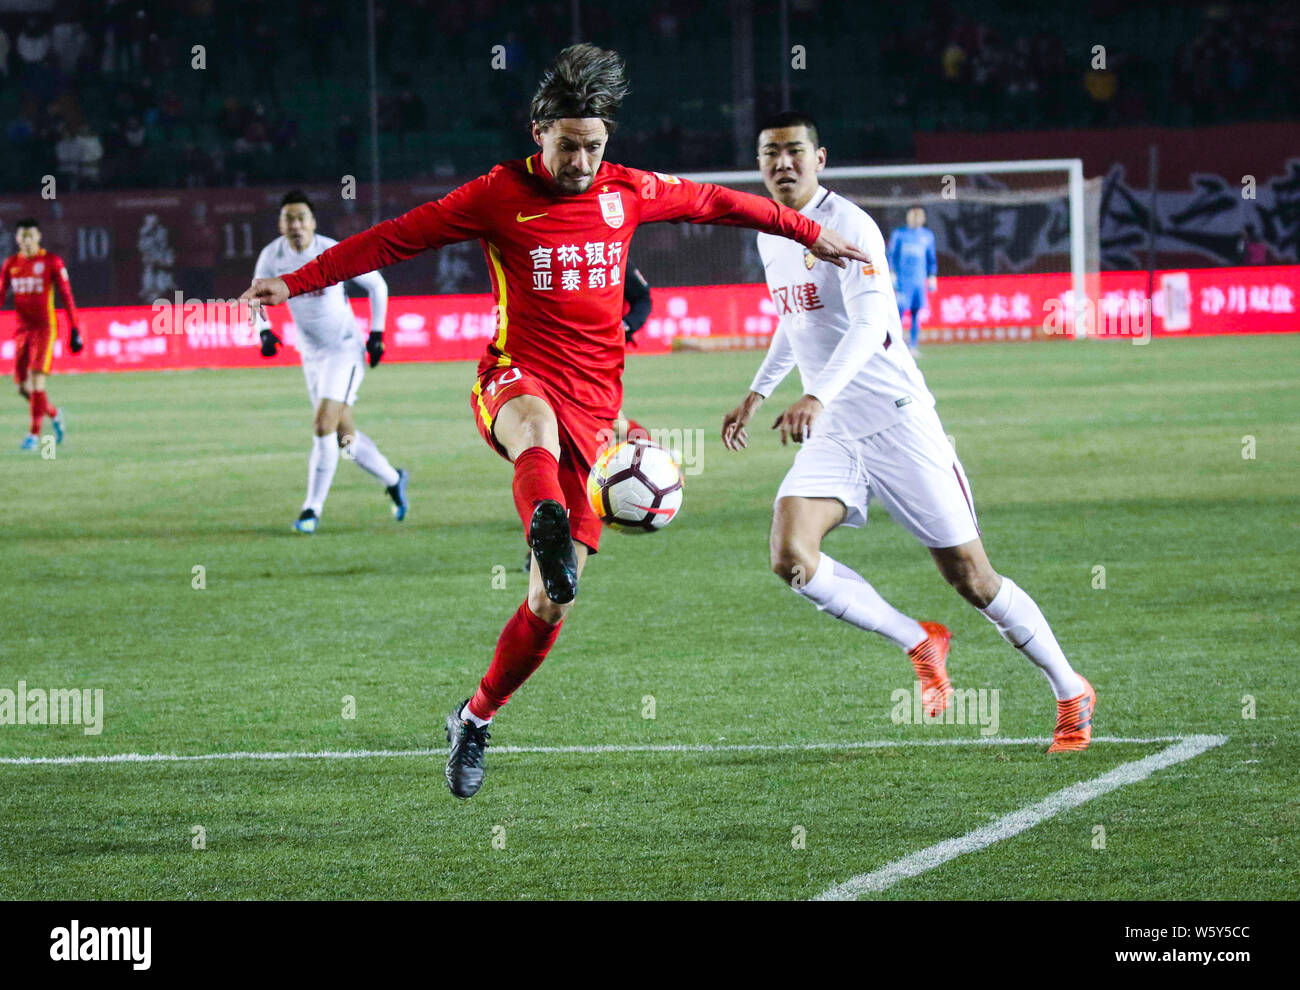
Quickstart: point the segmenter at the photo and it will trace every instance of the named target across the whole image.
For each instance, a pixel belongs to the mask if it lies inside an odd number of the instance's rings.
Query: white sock
[[[489,719],[482,719],[472,713],[467,701],[460,714],[462,721],[468,721],[481,728],[489,724],[493,720]]]
[[[994,624],[1003,638],[1041,669],[1049,681],[1057,701],[1072,698],[1084,692],[1085,686],[1082,679],[1071,667],[1043,614],[1032,598],[1007,577],[1003,577],[1001,586],[993,601],[981,610]]]
[[[811,579],[802,587],[793,589],[814,603],[818,609],[861,629],[876,632],[896,643],[902,649],[909,650],[928,638],[926,632],[916,621],[893,608],[870,584],[852,569],[821,553],[818,565]]]
[[[357,431],[350,448],[352,458],[357,465],[380,480],[385,487],[390,487],[398,482],[398,473],[369,437],[364,433]]]
[[[315,436],[309,462],[307,497],[302,509],[311,509],[320,517],[338,464],[339,452],[335,436],[331,434],[324,436]]]

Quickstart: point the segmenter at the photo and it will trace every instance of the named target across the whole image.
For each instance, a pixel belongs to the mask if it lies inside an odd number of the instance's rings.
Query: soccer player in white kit
[[[893,518],[929,549],[944,578],[993,623],[1002,636],[1045,673],[1057,700],[1057,720],[1049,753],[1088,748],[1096,692],[1070,665],[1035,601],[1010,579],[993,570],[982,546],[968,480],[934,409],[934,401],[902,335],[883,238],[875,222],[856,205],[821,186],[816,175],[825,167],[827,149],[819,146],[816,125],[807,115],[787,111],[765,120],[758,136],[759,166],[772,198],[839,232],[865,250],[873,260],[840,268],[818,261],[798,243],[759,233],[758,245],[780,324],[745,399],[723,419],[722,438],[729,450],[747,446],[746,425],[760,405],[797,364],[805,394],[778,417],[772,428],[802,445],[776,496],[770,546],[772,570],[817,608],[859,628],[880,633],[908,653],[922,683],[925,711],[935,717],[947,707],[953,690],[945,667],[951,633],[938,623],[920,623],[889,605],[863,577],[820,550],[824,535],[841,524],[857,528],[866,522],[869,497],[875,496]]]
[[[393,515],[399,522],[406,516],[408,471],[395,469],[368,436],[356,429],[352,412],[365,371],[367,355],[372,369],[381,360],[388,293],[385,280],[375,271],[350,280],[368,292],[370,307],[370,334],[363,343],[342,283],[288,301],[297,330],[297,345],[301,354],[308,393],[315,412],[313,445],[309,462],[307,495],[293,529],[306,535],[316,532],[341,453],[380,481],[393,504]],[[318,233],[310,199],[296,189],[283,196],[279,218],[280,237],[262,249],[256,264],[254,278],[273,278],[296,270],[337,242]],[[273,357],[281,343],[261,309],[256,309],[255,324],[260,331],[263,356]]]

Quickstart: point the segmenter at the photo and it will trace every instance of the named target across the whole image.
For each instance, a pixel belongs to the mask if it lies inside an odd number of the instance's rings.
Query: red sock
[[[549,625],[533,613],[525,600],[504,627],[497,644],[492,661],[469,705],[470,711],[477,717],[484,720],[492,718],[498,710],[541,664],[555,642],[562,624]]]
[[[29,399],[30,419],[31,427],[30,432],[33,434],[39,434],[41,429],[44,413],[44,392],[34,390]]]
[[[44,390],[40,390],[37,394],[40,396],[40,400],[45,414],[51,418],[53,418],[58,415],[57,409],[50,404],[48,397],[48,393]]]
[[[534,446],[526,449],[516,457],[514,464],[513,497],[527,536],[534,508],[538,502],[548,499],[553,499],[568,508],[558,478],[558,460],[545,447]]]
[[[640,423],[630,418],[626,418],[627,429],[626,436],[626,440],[650,440],[649,431],[644,428]]]

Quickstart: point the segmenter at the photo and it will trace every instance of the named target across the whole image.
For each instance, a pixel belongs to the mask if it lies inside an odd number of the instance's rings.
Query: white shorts
[[[867,521],[868,500],[874,495],[894,520],[914,535],[924,545],[931,548],[957,546],[978,539],[979,533],[969,482],[934,409],[922,408],[894,425],[860,440],[833,434],[817,434],[803,443],[776,496],[778,501],[784,497],[832,497],[843,503],[847,511],[843,526],[860,527]]]
[[[322,399],[330,399],[350,406],[355,404],[360,385],[365,373],[364,350],[358,347],[326,352],[308,359],[304,357],[303,366],[308,392],[313,408],[318,407]]]

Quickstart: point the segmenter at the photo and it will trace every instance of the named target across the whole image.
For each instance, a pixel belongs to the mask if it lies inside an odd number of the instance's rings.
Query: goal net
[[[921,313],[922,342],[1035,338],[1054,335],[1087,336],[1098,297],[1100,179],[1085,181],[1080,159],[826,168],[820,175],[822,185],[859,205],[878,223],[887,244],[892,231],[903,226],[910,206],[923,207],[926,226],[934,233],[938,260],[938,290],[929,294],[926,310]],[[702,303],[700,294],[656,293],[650,335],[672,337],[676,347],[764,346],[776,323],[771,304],[762,294],[763,272],[752,230],[683,224],[646,226],[639,231],[630,258],[656,289],[689,286],[750,286],[730,299]],[[758,171],[693,173],[685,176],[767,196]],[[703,333],[698,313],[702,305],[710,311]]]

